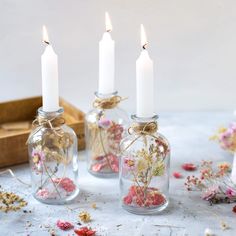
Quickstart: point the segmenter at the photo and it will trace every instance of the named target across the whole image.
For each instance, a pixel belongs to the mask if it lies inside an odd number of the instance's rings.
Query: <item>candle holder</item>
[[[170,146],[166,138],[157,131],[158,129],[157,121],[158,115],[151,118],[140,118],[134,115],[132,117],[133,122],[131,126],[128,130],[129,135],[123,139],[121,143],[120,184],[120,194],[122,207],[129,212],[137,214],[153,214],[164,210],[168,205],[169,175]]]
[[[34,128],[32,131],[27,141],[28,145],[29,158],[33,193],[34,197],[41,202],[49,204],[63,204],[71,201],[79,194],[78,181],[78,168],[77,145],[77,137],[73,130],[65,124],[65,121],[62,116],[63,108],[61,108],[55,112],[45,112],[39,107],[37,119],[33,123]]]
[[[85,132],[86,138],[87,160],[88,168],[89,173],[97,177],[108,178],[118,176],[119,170],[119,160],[118,156],[120,151],[120,142],[124,134],[125,130],[125,125],[128,121],[128,117],[125,111],[119,108],[118,105],[122,99],[118,94],[119,93],[115,92],[111,94],[103,94],[95,93],[96,98],[93,104],[94,109],[87,113],[86,118],[85,126],[86,126]]]

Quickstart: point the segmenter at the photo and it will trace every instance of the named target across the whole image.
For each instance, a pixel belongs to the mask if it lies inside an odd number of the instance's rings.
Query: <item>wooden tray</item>
[[[28,155],[26,141],[31,130],[31,123],[35,118],[38,108],[42,106],[42,97],[34,97],[25,99],[12,101],[8,102],[0,103],[0,167],[4,167],[17,164],[24,163],[28,161]],[[73,128],[78,138],[78,149],[82,151],[85,147],[84,132],[84,113],[64,100],[65,99],[60,99],[60,106],[64,108],[64,117],[68,125]]]

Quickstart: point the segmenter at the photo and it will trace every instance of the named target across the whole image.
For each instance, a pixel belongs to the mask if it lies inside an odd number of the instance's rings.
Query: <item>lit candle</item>
[[[58,84],[58,60],[57,56],[49,42],[49,39],[46,28],[47,27],[43,26],[43,42],[47,45],[44,52],[41,57],[42,77],[42,87],[43,107],[43,111],[48,112],[54,112],[58,110],[59,109],[59,105]]]
[[[153,62],[150,58],[147,50],[146,49],[148,43],[147,42],[145,31],[143,25],[141,25],[141,41],[142,51],[139,57],[136,62],[136,80],[137,86],[136,84],[137,94],[137,99],[136,116],[145,118],[152,117],[154,114],[154,87],[153,66]]]
[[[110,33],[112,29],[110,18],[107,12],[105,13],[106,31],[103,35],[102,39],[99,43],[99,87],[98,92],[102,94],[109,94],[114,92],[114,63],[115,57],[114,55],[115,43],[112,39]]]

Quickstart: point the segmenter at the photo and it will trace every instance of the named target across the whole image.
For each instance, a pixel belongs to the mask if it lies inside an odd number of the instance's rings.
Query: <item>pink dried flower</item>
[[[125,157],[124,160],[124,168],[128,170],[134,170],[135,168],[135,160],[131,157]]]
[[[58,220],[56,224],[58,228],[61,228],[59,229],[66,231],[64,230],[68,230],[74,228],[74,227],[70,222]]]
[[[140,187],[138,186],[132,185],[129,190],[128,194],[123,198],[123,203],[127,205],[136,205],[142,207],[147,207],[154,206],[163,205],[166,201],[165,197],[155,188],[148,188],[145,190],[146,192],[144,193],[144,187]]]
[[[104,128],[105,128],[105,129],[110,127],[112,123],[112,121],[109,121],[111,120],[105,118],[101,118],[98,122],[99,127]]]
[[[221,128],[218,132],[213,138],[213,139],[218,141],[219,142],[221,147],[226,150],[233,152],[235,152],[236,150],[236,123],[232,123],[228,128]]]
[[[94,164],[92,167],[92,171],[96,172],[100,172],[104,169],[107,168],[111,168],[113,172],[117,173],[119,170],[119,161],[117,156],[113,154],[108,154],[106,155],[97,157],[96,160],[100,162]]]
[[[108,138],[112,140],[116,143],[120,143],[124,129],[122,125],[113,123],[109,128],[108,130],[109,134],[109,137]]]
[[[45,156],[43,152],[36,149],[33,149],[32,152],[32,158],[34,163],[37,164],[45,160]]]
[[[173,172],[173,176],[178,179],[182,178],[184,176],[179,172]]]
[[[41,198],[44,199],[48,199],[50,195],[50,194],[48,190],[49,189],[43,188],[45,189],[40,189],[37,193],[36,195]]]
[[[67,192],[72,192],[76,189],[76,185],[74,183],[70,178],[66,177],[64,178],[59,178],[53,179],[54,183],[56,183]]]
[[[195,165],[192,163],[185,163],[182,165],[182,169],[186,170],[187,171],[195,171],[197,169],[196,165]]]
[[[219,193],[219,187],[217,186],[212,186],[208,188],[204,191],[206,192],[203,192],[202,197],[203,199],[208,201],[212,199],[216,196],[217,193]]]
[[[91,228],[86,227],[82,227],[78,229],[75,229],[74,232],[79,236],[94,236],[96,233],[96,231],[91,229]]]
[[[236,194],[235,190],[231,189],[233,188],[228,188],[225,193],[227,196],[227,197],[231,198],[236,196]]]

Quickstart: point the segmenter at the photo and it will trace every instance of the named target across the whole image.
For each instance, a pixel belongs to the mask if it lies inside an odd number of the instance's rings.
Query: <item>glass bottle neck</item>
[[[107,94],[99,93],[100,92],[95,92],[95,94],[96,98],[103,99],[107,99],[118,95],[118,91],[115,91],[115,92]]]
[[[52,118],[61,116],[64,112],[64,110],[61,106],[59,109],[59,110],[51,112],[47,112],[43,111],[43,109],[44,108],[40,107],[37,112],[38,116],[46,119],[50,119]]]
[[[158,115],[154,115],[153,117],[139,117],[135,114],[133,115],[131,115],[132,122],[135,123],[140,123],[142,124],[154,122],[157,123],[158,117],[159,119]]]

